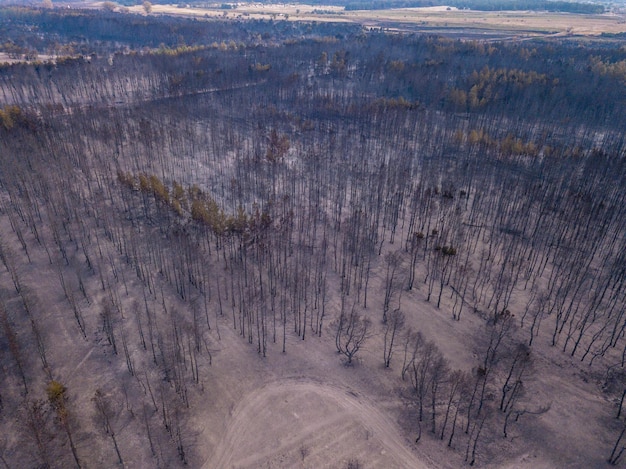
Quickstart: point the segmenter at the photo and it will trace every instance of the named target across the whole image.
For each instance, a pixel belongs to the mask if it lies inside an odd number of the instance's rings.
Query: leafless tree
[[[397,280],[396,276],[402,260],[401,251],[394,252],[391,252],[385,255],[386,272],[385,283],[385,290],[383,314],[383,323],[387,323],[387,314],[392,295],[398,288]]]
[[[74,424],[72,416],[67,405],[67,401],[68,399],[66,393],[67,390],[64,385],[57,381],[51,381],[46,388],[49,403],[56,414],[58,423],[67,436],[74,461],[76,465],[79,469],[82,467],[74,441]]]
[[[124,462],[121,455],[113,427],[113,423],[112,421],[115,417],[116,413],[114,409],[111,400],[105,396],[103,392],[99,389],[97,389],[92,400],[96,409],[96,415],[97,419],[101,425],[104,432],[111,437],[118,460],[120,465],[124,466]]]
[[[409,328],[405,331],[404,338],[404,346],[403,363],[401,373],[401,377],[404,382],[407,372],[409,372],[412,367],[414,362],[417,358],[419,349],[424,345],[425,341],[420,331],[415,332]]]
[[[390,313],[387,321],[384,326],[385,328],[383,349],[384,353],[383,355],[385,367],[389,368],[396,341],[396,336],[403,328],[406,320],[405,315],[400,309],[395,309]]]
[[[349,312],[343,311],[337,321],[336,328],[336,347],[339,353],[343,354],[347,359],[347,364],[351,365],[354,357],[364,345],[369,336],[370,320],[367,318],[359,315],[354,305]]]
[[[626,447],[621,443],[624,435],[626,432],[626,423],[622,423],[622,428],[620,433],[612,449],[612,451],[607,461],[612,465],[617,465],[623,454],[626,449]]]
[[[51,442],[54,436],[48,427],[48,420],[46,406],[44,401],[26,401],[24,405],[26,415],[25,424],[27,428],[28,435],[34,439],[37,449],[38,456],[46,468],[52,467],[52,461],[55,456],[51,447]]]
[[[7,341],[10,352],[17,366],[20,378],[24,387],[24,393],[28,394],[29,389],[25,372],[24,360],[20,343],[19,342],[14,327],[11,323],[4,306],[0,301],[0,322],[2,326],[2,330]]]
[[[502,395],[499,406],[500,410],[506,413],[510,406],[511,408],[522,389],[523,381],[530,365],[531,360],[530,351],[524,344],[520,344],[516,349],[510,364],[508,373],[502,387]]]

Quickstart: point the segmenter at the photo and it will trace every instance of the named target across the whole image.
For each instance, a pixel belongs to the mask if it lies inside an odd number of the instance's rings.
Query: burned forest
[[[0,10],[0,49],[8,58],[0,73],[0,468],[263,468],[623,467],[626,462],[626,172],[626,43],[621,35],[485,41],[371,28],[349,23],[176,17],[93,10],[4,7]]]

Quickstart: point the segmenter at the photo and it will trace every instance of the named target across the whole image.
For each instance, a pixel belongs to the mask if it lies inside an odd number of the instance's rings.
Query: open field
[[[565,36],[571,35],[594,36],[603,33],[617,34],[626,32],[626,15],[609,14],[595,15],[523,11],[506,11],[490,12],[450,9],[443,7],[415,8],[364,11],[346,11],[341,7],[292,4],[247,4],[243,3],[230,10],[215,8],[180,8],[174,5],[153,5],[153,14],[219,17],[233,19],[274,19],[296,21],[313,21],[358,23],[370,28],[381,28],[411,32],[420,31],[432,32],[434,28],[439,33],[477,32],[486,36],[492,33],[510,35],[520,38],[550,35]],[[145,13],[141,6],[130,7],[130,11],[137,13]]]

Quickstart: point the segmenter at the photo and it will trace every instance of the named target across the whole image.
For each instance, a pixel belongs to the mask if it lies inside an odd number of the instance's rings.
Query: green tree
[[[115,3],[111,1],[105,1],[104,3],[103,1],[102,7],[104,10],[112,12],[113,10],[114,12],[117,6],[116,3]]]
[[[76,464],[79,469],[82,467],[77,452],[73,439],[70,415],[67,405],[67,388],[61,383],[53,379],[47,386],[46,391],[50,405],[57,415],[58,422],[62,429],[66,432],[70,446],[70,448]]]

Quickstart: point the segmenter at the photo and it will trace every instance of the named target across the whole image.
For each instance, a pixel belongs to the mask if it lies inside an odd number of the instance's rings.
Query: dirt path
[[[358,458],[363,467],[410,468],[439,468],[435,462],[415,453],[397,429],[397,425],[366,397],[351,390],[302,378],[294,378],[270,383],[248,394],[232,411],[230,421],[214,455],[204,464],[203,469],[231,468],[292,467],[341,467],[349,458]]]

